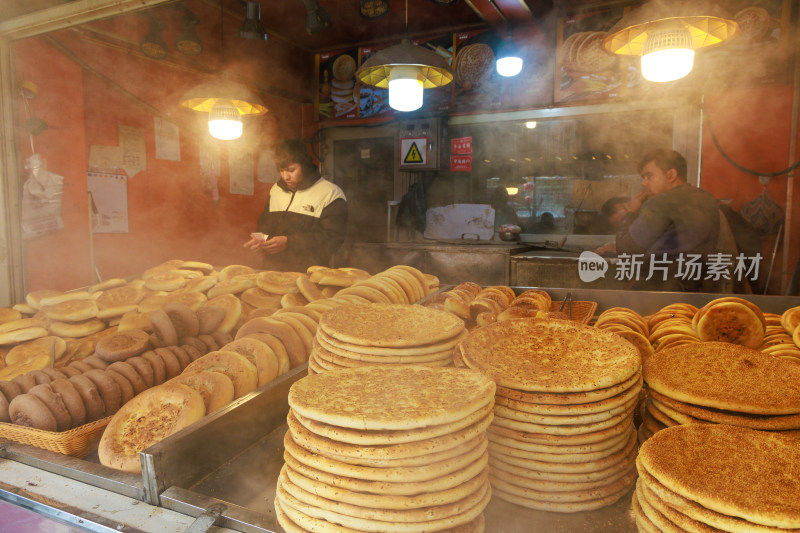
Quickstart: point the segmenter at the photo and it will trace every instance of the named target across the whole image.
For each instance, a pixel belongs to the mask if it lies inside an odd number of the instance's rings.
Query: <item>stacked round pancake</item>
[[[462,320],[448,312],[415,305],[380,303],[347,304],[322,314],[313,342],[309,363],[309,373],[322,373],[330,370],[377,365],[420,365],[430,367],[452,366],[452,351],[465,334],[465,328]]]
[[[683,303],[668,304],[656,312],[646,317],[649,330],[648,339],[656,352],[667,348],[667,347],[699,342],[700,340],[692,325],[692,321],[698,310],[694,305]]]
[[[635,347],[611,333],[567,321],[536,319],[514,319],[482,327],[470,334],[458,347],[464,364],[483,373],[497,384],[493,422],[489,429],[490,476],[495,496],[534,509],[567,513],[597,509],[612,504],[629,490],[635,479],[636,434],[632,419],[642,385],[640,356]]]
[[[781,315],[773,313],[764,313],[765,325],[766,323],[764,338],[761,345],[757,350],[782,358],[790,358],[794,360],[800,360],[800,346],[794,340],[793,335],[797,329],[795,320],[800,320],[800,306],[786,311]],[[798,342],[800,342],[800,333],[798,333]]]
[[[633,511],[639,531],[678,531],[775,532],[800,530],[800,469],[800,447],[797,440],[788,436],[719,424],[679,426],[662,431],[642,445],[636,462],[639,478],[633,501]]]
[[[285,437],[284,465],[278,480],[275,507],[279,522],[286,531],[328,531],[483,532],[483,511],[490,499],[486,429],[491,422],[495,384],[478,373],[462,369],[412,366],[395,367],[375,366],[342,370],[309,376],[295,383],[289,393],[288,431]]]
[[[362,301],[367,302],[402,303],[416,303],[430,292],[427,278],[416,268],[406,265],[397,265],[375,275],[364,279],[358,279],[348,286],[336,292],[335,297],[347,299],[352,302]]]
[[[644,379],[648,389],[648,399],[643,415],[645,436],[649,437],[660,429],[685,424],[700,424],[719,423],[767,431],[781,431],[796,432],[800,426],[800,367],[797,363],[737,345],[719,342],[715,343],[698,343],[671,348],[657,353],[644,363]]]
[[[643,359],[653,354],[654,350],[649,338],[650,334],[650,330],[647,321],[638,313],[629,308],[619,307],[615,307],[606,310],[601,313],[594,324],[597,328],[612,332],[628,341],[636,347]]]

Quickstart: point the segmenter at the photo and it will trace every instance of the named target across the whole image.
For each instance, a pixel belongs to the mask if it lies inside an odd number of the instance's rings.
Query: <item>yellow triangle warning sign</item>
[[[424,163],[423,158],[417,146],[416,142],[412,142],[410,147],[403,160],[403,164]]]

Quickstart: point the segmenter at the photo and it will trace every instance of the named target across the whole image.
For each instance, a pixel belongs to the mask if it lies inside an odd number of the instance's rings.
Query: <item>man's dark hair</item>
[[[274,160],[278,170],[283,169],[294,163],[300,163],[304,178],[312,178],[318,174],[318,169],[307,147],[302,141],[289,139],[281,142],[276,146],[274,153]]]
[[[687,163],[685,158],[678,152],[673,150],[656,149],[649,152],[644,156],[639,164],[638,171],[641,173],[644,167],[651,161],[660,169],[665,172],[673,168],[676,170],[678,178],[683,181],[687,181]]]
[[[617,206],[624,203],[630,199],[627,197],[612,197],[604,202],[601,208],[601,214],[608,220],[615,214],[617,210]]]

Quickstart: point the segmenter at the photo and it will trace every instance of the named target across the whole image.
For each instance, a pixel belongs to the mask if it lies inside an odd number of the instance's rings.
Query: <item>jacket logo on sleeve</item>
[[[310,204],[307,204],[302,206],[302,209],[308,212],[313,213],[314,213],[315,209],[314,206]]]

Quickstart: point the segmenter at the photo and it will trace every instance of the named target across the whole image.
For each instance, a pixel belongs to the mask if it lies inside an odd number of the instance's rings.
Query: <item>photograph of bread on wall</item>
[[[733,83],[790,83],[791,72],[783,67],[791,54],[790,36],[791,0],[729,0],[721,4],[738,24],[739,30],[726,46],[710,49],[702,58],[708,70],[712,69],[715,74],[712,79],[719,85],[725,85]]]
[[[605,99],[619,97],[626,87],[633,87],[639,84],[642,79],[638,66],[629,63],[626,59],[617,57],[606,52],[602,45],[608,30],[624,15],[624,7],[608,7],[588,10],[568,15],[557,22],[557,44],[555,74],[555,100],[561,102],[594,99]]]
[[[355,74],[357,67],[357,50],[328,52],[317,55],[318,88],[317,97],[317,115],[319,120],[350,118],[357,118],[357,96]]]

